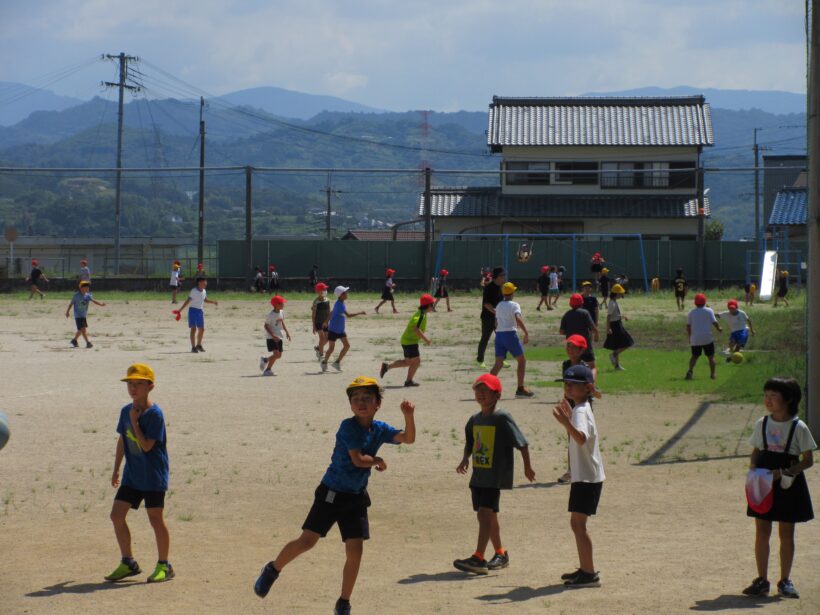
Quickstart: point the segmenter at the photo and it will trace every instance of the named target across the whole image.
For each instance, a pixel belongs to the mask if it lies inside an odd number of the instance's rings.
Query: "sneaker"
[[[421,386],[417,382],[410,380],[407,381],[405,381],[404,386],[407,387],[416,387]]]
[[[516,398],[530,398],[534,396],[533,392],[525,387],[521,387],[516,390],[515,395]]]
[[[339,361],[334,361],[336,362],[331,363],[331,366],[338,372],[342,372],[343,370]]]
[[[609,357],[610,361],[614,368],[615,367],[619,364],[618,363],[617,358],[614,353],[610,353]]]
[[[87,342],[86,344],[86,348],[89,349],[93,347],[93,344],[91,342]]]
[[[504,554],[500,554],[496,553],[487,564],[488,570],[497,570],[502,569],[508,567],[509,563],[509,554],[506,550]]]
[[[269,376],[276,376],[276,373],[269,369],[267,369],[263,371],[262,376],[268,377]]]
[[[487,366],[485,362],[483,361],[477,361],[477,366],[479,369],[486,370],[487,368]]]
[[[480,575],[488,575],[488,565],[485,559],[480,559],[474,555],[465,559],[458,559],[453,562],[454,567],[459,570]]]
[[[197,353],[199,352],[196,346],[193,346],[191,350],[191,353]]]
[[[768,580],[758,577],[752,581],[751,585],[742,590],[742,594],[749,596],[764,596],[769,594],[770,588],[770,583]]]
[[[691,370],[689,372],[688,370],[685,376],[685,380],[692,380],[693,378],[693,374]]]
[[[351,615],[351,606],[349,601],[346,601],[339,598],[336,603],[334,607],[334,615]]]
[[[582,572],[580,568],[579,568],[574,571],[562,574],[560,578],[562,579],[560,580],[566,581],[570,580],[574,578],[581,572]]]
[[[798,599],[800,596],[790,579],[785,579],[777,582],[777,587],[779,596],[786,598],[791,598]]]
[[[254,585],[254,593],[261,598],[266,597],[269,592],[272,585],[278,577],[279,573],[275,568],[272,562],[268,562],[263,568]]]
[[[201,345],[197,345],[196,348],[198,351],[199,352],[205,352],[205,350],[203,346]]]
[[[168,581],[175,577],[175,573],[170,563],[162,563],[158,562],[154,571],[147,579],[147,583],[156,583]]]
[[[557,479],[558,484],[569,484],[571,481],[571,474],[568,470],[568,472],[566,472]],[[562,579],[566,580],[563,575]]]
[[[502,364],[504,368],[509,368],[511,365],[509,361],[504,360]]]
[[[589,573],[579,569],[578,572],[572,577],[564,581],[564,585],[570,587],[600,587],[600,579],[597,572]]]
[[[319,359],[322,357],[322,353],[320,350],[318,345],[313,347],[315,348],[314,349],[317,359]]]
[[[383,379],[389,368],[388,369],[388,365],[385,361],[381,363],[380,372],[380,378],[382,378]]]
[[[72,339],[70,342],[70,345],[75,348],[79,347],[78,346],[78,343],[76,339]]]
[[[623,367],[619,364],[617,364],[614,369],[616,370],[614,371],[626,371],[624,367]]]
[[[267,362],[268,361],[267,357],[262,356],[259,360],[259,367],[260,371],[264,372],[266,368]]]
[[[131,576],[134,576],[142,572],[138,564],[134,559],[130,565],[122,561],[115,570],[108,575],[104,577],[106,581],[113,582],[119,581]]]
[[[327,361],[323,360],[320,362],[322,372],[327,372],[328,370],[328,365]]]

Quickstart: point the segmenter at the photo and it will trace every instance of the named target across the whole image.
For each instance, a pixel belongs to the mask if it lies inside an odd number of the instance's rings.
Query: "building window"
[[[598,162],[554,162],[555,170],[555,183],[579,185],[598,185]]]
[[[694,189],[696,186],[696,173],[694,169],[697,164],[695,160],[690,161],[674,162],[669,163],[669,188],[690,188]]]
[[[505,181],[507,185],[550,185],[550,164],[547,162],[513,162],[509,161],[505,163],[507,172]]]
[[[601,167],[601,188],[635,188],[658,189],[695,188],[695,173],[692,169],[696,166],[696,161],[682,161],[680,162],[602,162]]]
[[[669,163],[665,162],[653,162],[644,164],[645,170],[643,174],[643,183],[644,187],[653,188],[669,188]]]
[[[601,188],[632,188],[641,186],[642,173],[635,173],[636,169],[640,170],[643,169],[643,163],[621,162],[602,162]]]

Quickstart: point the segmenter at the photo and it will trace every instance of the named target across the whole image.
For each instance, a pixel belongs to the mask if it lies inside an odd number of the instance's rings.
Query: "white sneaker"
[[[268,369],[263,371],[262,376],[276,376],[276,373],[271,370]]]
[[[267,358],[263,356],[264,357],[260,357],[259,364],[259,369],[264,372],[267,364],[268,359]]]
[[[323,357],[323,353],[320,351],[319,346],[314,346],[314,349],[316,356],[317,359],[321,359]]]
[[[336,361],[331,364],[334,369],[339,372],[342,372],[343,370],[341,366],[339,361]]]
[[[327,372],[328,370],[328,365],[326,361],[322,360],[321,363],[320,362],[322,372]]]

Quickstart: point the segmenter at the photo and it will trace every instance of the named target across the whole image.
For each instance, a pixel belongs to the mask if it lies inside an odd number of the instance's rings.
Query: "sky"
[[[151,97],[180,96],[174,81],[158,72],[158,68],[215,96],[259,86],[275,86],[308,93],[333,95],[381,109],[485,110],[493,96],[555,96],[612,91],[649,86],[805,91],[804,0],[417,0],[410,2],[367,0],[0,0],[0,80],[46,86],[59,94],[85,99],[104,93],[99,81],[117,81],[114,64],[93,60],[103,53],[127,52],[147,61],[138,67],[152,80]],[[68,75],[52,84],[54,76]]]

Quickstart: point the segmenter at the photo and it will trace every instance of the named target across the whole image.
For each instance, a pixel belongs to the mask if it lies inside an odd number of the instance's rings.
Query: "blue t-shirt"
[[[328,325],[328,330],[338,334],[345,332],[345,313],[346,307],[344,302],[340,300],[337,300],[332,309]]]
[[[140,448],[132,429],[130,415],[132,404],[127,404],[121,411],[117,431],[124,439],[124,447],[125,467],[123,471],[122,485],[143,491],[167,491],[169,478],[169,462],[166,445],[167,441],[164,417],[161,409],[155,403],[141,414],[137,420],[145,438],[156,441],[150,451],[145,452]]]
[[[363,427],[352,417],[342,421],[336,436],[336,444],[331,458],[331,462],[321,482],[334,491],[349,493],[360,493],[365,490],[371,472],[371,468],[360,468],[355,466],[350,458],[349,451],[358,450],[364,455],[375,456],[381,445],[387,443],[395,444],[394,437],[402,431],[375,419],[369,429]]]
[[[82,293],[77,290],[72,297],[71,302],[73,306],[75,318],[85,318],[87,315],[89,303],[93,297],[91,293]]]

